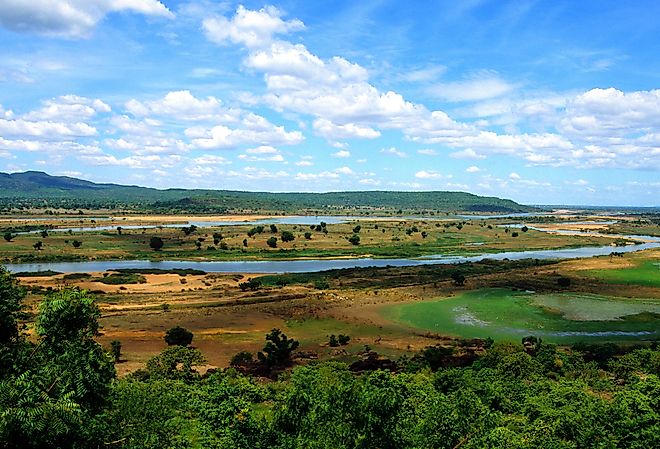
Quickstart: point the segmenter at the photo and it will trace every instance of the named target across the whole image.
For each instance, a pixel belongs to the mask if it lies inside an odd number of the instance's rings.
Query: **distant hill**
[[[503,213],[532,211],[537,209],[508,200],[494,197],[484,197],[462,192],[431,191],[421,192],[379,191],[361,191],[314,193],[283,193],[188,189],[170,189],[162,190],[144,187],[113,184],[101,184],[65,176],[52,176],[43,172],[30,171],[21,173],[0,173],[0,206],[3,210],[20,207],[59,208],[75,209],[94,208],[120,208],[146,211],[176,213],[282,212],[289,213],[319,212],[338,213],[351,211],[372,212],[494,212]]]

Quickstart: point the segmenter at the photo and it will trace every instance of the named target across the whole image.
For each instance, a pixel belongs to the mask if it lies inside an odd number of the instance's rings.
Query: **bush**
[[[114,340],[110,342],[111,350],[111,354],[115,362],[119,362],[121,356],[121,352],[122,346],[121,342],[117,340]]]
[[[348,344],[350,341],[350,336],[341,334],[339,335],[338,336],[338,341],[339,345],[343,346],[348,345]]]
[[[150,238],[150,241],[149,246],[155,251],[159,251],[163,248],[164,244],[163,240],[159,237],[155,236]]]
[[[262,284],[260,280],[251,278],[247,281],[239,284],[239,288],[243,291],[247,291],[249,290],[254,291],[258,290],[261,286]]]
[[[248,351],[241,351],[233,356],[230,361],[230,366],[234,367],[243,365],[248,364],[253,362],[253,354]]]
[[[170,346],[181,346],[185,347],[191,344],[193,337],[193,333],[186,329],[180,326],[176,326],[176,327],[169,329],[166,333],[164,337],[165,342]]]
[[[271,248],[276,248],[277,246],[277,238],[275,237],[271,237],[266,241],[267,245]]]
[[[289,242],[295,240],[295,237],[293,233],[289,231],[283,231],[281,234],[281,240],[284,242]]]
[[[351,244],[356,245],[356,246],[360,244],[360,239],[359,235],[355,234],[348,239],[348,240]]]

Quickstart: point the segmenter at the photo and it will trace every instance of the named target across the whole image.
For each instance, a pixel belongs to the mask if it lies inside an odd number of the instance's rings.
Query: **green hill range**
[[[165,213],[235,213],[258,212],[308,213],[313,212],[338,213],[352,211],[371,212],[483,212],[508,213],[535,211],[535,208],[519,204],[511,200],[494,197],[485,197],[463,192],[435,191],[412,192],[408,191],[358,191],[315,193],[282,193],[218,190],[186,189],[169,189],[163,190],[144,187],[113,184],[102,184],[65,176],[52,176],[38,170],[19,173],[0,173],[0,208],[6,211],[13,208],[43,207],[48,208],[118,208]]]

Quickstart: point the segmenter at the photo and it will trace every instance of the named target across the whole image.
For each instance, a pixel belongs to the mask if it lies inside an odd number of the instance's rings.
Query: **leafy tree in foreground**
[[[283,231],[281,234],[281,240],[284,242],[290,242],[296,239],[293,233],[289,231]]]

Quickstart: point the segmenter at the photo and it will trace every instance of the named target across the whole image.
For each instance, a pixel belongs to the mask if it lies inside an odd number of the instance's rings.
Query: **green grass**
[[[625,341],[643,339],[657,339],[660,334],[660,300],[646,299],[628,299],[582,294],[553,294],[543,295],[512,291],[505,289],[487,289],[467,292],[453,297],[428,301],[389,306],[381,312],[388,318],[408,325],[412,327],[442,334],[468,338],[491,338],[516,341],[527,335],[536,335],[547,341],[562,343],[581,341]],[[616,335],[620,332],[628,333],[649,332],[653,335]]]
[[[660,287],[660,261],[645,261],[633,267],[612,269],[589,270],[583,273],[599,278],[609,283],[635,285],[653,287]]]

